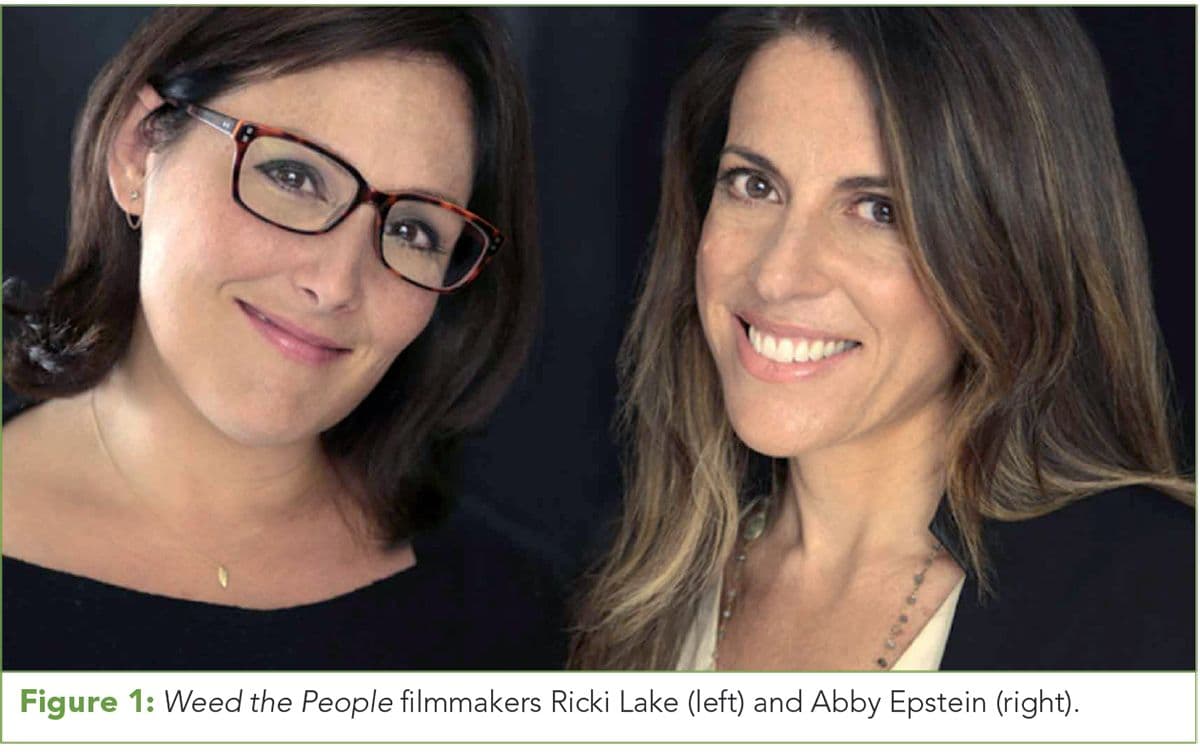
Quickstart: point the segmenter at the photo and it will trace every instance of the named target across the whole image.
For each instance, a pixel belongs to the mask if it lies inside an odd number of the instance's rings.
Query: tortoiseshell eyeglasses
[[[252,215],[274,226],[300,234],[315,235],[332,231],[362,203],[376,207],[377,251],[383,264],[397,275],[422,288],[445,294],[472,281],[502,244],[503,236],[495,226],[467,209],[440,198],[419,193],[385,193],[372,188],[350,163],[326,148],[280,129],[238,119],[202,106],[167,98],[165,102],[234,140],[236,151],[232,165],[232,198]]]

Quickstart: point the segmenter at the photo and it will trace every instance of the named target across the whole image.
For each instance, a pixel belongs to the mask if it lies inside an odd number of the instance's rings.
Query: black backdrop
[[[545,301],[542,325],[530,362],[486,431],[468,441],[464,459],[464,503],[480,507],[514,536],[544,549],[564,572],[574,571],[616,509],[620,486],[617,452],[609,431],[615,392],[614,360],[657,201],[662,120],[667,94],[703,26],[719,8],[509,8],[497,9],[509,28],[529,82],[538,168],[540,224],[545,270]],[[1194,458],[1195,222],[1195,9],[1088,9],[1079,11],[1108,68],[1122,150],[1130,168],[1149,236],[1158,311],[1179,385],[1188,467]],[[42,286],[52,278],[64,248],[70,130],[92,77],[149,10],[138,8],[3,9],[3,273]]]

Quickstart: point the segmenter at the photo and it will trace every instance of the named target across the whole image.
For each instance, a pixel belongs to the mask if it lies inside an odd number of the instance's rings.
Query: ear
[[[121,209],[129,214],[140,215],[144,203],[142,186],[147,172],[150,147],[140,133],[141,124],[146,116],[163,104],[163,100],[151,86],[143,85],[121,124],[109,151],[107,168],[110,187],[116,202]]]

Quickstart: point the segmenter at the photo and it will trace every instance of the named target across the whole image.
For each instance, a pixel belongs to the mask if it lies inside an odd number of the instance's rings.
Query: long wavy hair
[[[1071,12],[1057,9],[782,9],[732,11],[718,20],[671,98],[665,135],[665,161],[653,249],[619,361],[622,405],[618,425],[625,447],[625,512],[611,552],[592,577],[580,603],[571,663],[580,668],[673,668],[703,591],[715,584],[734,546],[740,507],[748,486],[762,483],[764,460],[736,438],[725,413],[718,375],[701,330],[694,289],[696,248],[713,187],[734,89],[748,60],[765,45],[787,34],[815,35],[854,59],[867,82],[897,199],[899,219],[922,290],[951,329],[963,353],[953,385],[944,491],[970,567],[986,591],[988,559],[980,538],[983,518],[1010,520],[1035,517],[1102,490],[1142,483],[1194,504],[1194,484],[1179,474],[1173,441],[1168,367],[1152,304],[1144,235],[1131,184],[1120,159],[1102,65]]]
[[[79,393],[101,382],[127,351],[138,305],[139,236],[128,227],[108,188],[107,158],[120,126],[145,82],[181,100],[202,103],[242,84],[370,54],[414,54],[435,56],[459,71],[472,96],[477,166],[469,208],[499,225],[507,241],[480,277],[464,288],[439,300],[433,319],[419,337],[399,355],[375,389],[348,416],[320,437],[328,454],[350,470],[367,495],[361,500],[385,539],[394,543],[436,523],[448,510],[458,437],[489,414],[523,362],[538,314],[540,268],[535,239],[535,199],[529,116],[522,80],[501,27],[488,13],[476,9],[330,8],[174,8],[157,11],[135,33],[95,79],[76,126],[71,169],[71,204],[67,256],[63,267],[44,295],[27,295],[19,285],[5,283],[4,307],[12,319],[5,332],[5,381],[22,396],[44,400]],[[168,149],[193,122],[173,108],[165,106],[147,116],[139,132],[154,149]]]

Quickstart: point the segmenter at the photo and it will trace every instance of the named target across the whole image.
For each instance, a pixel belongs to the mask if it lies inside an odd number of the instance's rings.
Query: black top
[[[991,561],[993,594],[980,600],[977,580],[969,573],[962,589],[941,665],[942,670],[1072,670],[1076,669],[1195,670],[1196,606],[1195,509],[1145,487],[1127,487],[1098,494],[1041,517],[1019,522],[986,521],[983,538]],[[962,564],[944,503],[931,529]]]
[[[418,564],[405,571],[330,600],[283,609],[257,610],[198,602],[145,593],[42,567],[7,557],[3,559],[3,669],[8,670],[92,669],[252,670],[257,669],[552,669],[562,667],[567,649],[562,591],[545,566],[520,548],[481,513],[460,509],[445,526],[412,541]]]

